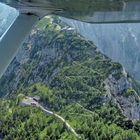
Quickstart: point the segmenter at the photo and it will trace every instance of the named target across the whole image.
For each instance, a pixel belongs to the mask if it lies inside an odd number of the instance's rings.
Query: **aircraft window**
[[[108,140],[112,139],[115,140],[140,140],[140,0],[0,0],[0,93],[0,140],[6,139],[25,140],[23,139],[54,140],[60,139],[63,140]]]

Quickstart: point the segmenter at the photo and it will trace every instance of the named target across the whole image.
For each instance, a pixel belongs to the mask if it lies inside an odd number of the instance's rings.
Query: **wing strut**
[[[6,33],[2,39],[0,43],[0,79],[2,75],[3,74],[10,63],[13,59],[19,47],[20,45],[21,47],[22,42],[23,42],[26,35],[29,34],[34,24],[38,19],[39,18],[33,15],[28,15],[20,14],[15,21],[8,31]]]

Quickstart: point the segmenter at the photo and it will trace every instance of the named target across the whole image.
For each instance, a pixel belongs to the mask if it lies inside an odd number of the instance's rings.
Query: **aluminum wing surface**
[[[135,23],[140,22],[140,0],[49,0],[51,1],[53,6],[57,8],[55,9],[61,9],[61,11],[58,10],[54,11],[54,14],[60,15],[64,17],[71,18],[86,22],[93,23]]]
[[[65,17],[79,20],[92,23],[131,23],[140,22],[140,0],[0,0],[16,8],[22,13],[32,13],[39,16],[45,16],[48,12],[54,14]]]

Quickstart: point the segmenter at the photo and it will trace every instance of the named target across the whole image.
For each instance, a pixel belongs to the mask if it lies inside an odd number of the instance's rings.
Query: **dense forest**
[[[2,98],[0,100],[0,139],[9,140],[76,140],[80,139],[85,140],[140,140],[140,122],[127,114],[125,111],[131,105],[126,102],[127,99],[131,101],[135,104],[139,105],[139,95],[138,97],[139,88],[138,84],[133,80],[129,74],[125,73],[123,67],[118,63],[113,62],[107,57],[101,53],[99,51],[93,43],[80,36],[75,30],[64,23],[57,17],[46,17],[37,24],[19,52],[0,81],[0,91]],[[45,113],[35,106],[24,107],[19,105],[25,96],[33,97],[40,96],[39,103],[46,108],[62,116],[75,130],[80,137],[79,138],[72,134],[66,127],[64,123]],[[115,86],[122,87],[118,90],[114,90],[113,92]],[[107,89],[107,83],[111,87]],[[122,79],[125,85],[120,82]],[[114,81],[114,87],[111,85]],[[129,106],[121,106],[125,104]],[[23,55],[20,54],[24,51]]]

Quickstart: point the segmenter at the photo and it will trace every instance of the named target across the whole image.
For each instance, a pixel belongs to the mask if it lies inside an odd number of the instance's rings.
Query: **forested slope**
[[[1,99],[0,104],[0,138],[8,140],[13,139],[21,140],[25,139],[54,140],[56,139],[67,140],[79,139],[67,130],[64,124],[52,117],[47,115],[43,112],[35,107],[22,107],[19,105],[21,96],[39,96],[41,105],[58,114],[65,118],[75,130],[80,135],[81,139],[94,140],[140,140],[139,119],[139,111],[140,102],[138,94],[139,88],[134,80],[130,77],[119,63],[114,63],[107,57],[98,51],[95,45],[78,34],[75,30],[64,23],[56,17],[46,17],[38,23],[31,33],[31,34],[9,67],[7,71],[0,81],[0,90],[1,96],[6,98]]]

